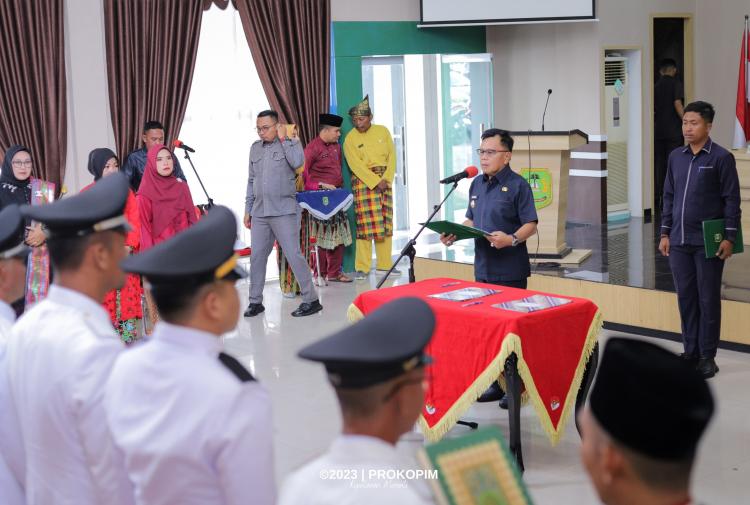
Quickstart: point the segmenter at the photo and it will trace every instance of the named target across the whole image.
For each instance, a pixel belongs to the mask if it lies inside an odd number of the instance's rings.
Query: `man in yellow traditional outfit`
[[[386,127],[372,123],[372,114],[369,104],[369,97],[367,96],[359,103],[350,109],[349,113],[354,127],[346,136],[343,147],[345,157],[352,173],[352,182],[356,220],[356,242],[355,279],[365,280],[371,268],[372,244],[374,240],[377,261],[375,270],[380,273],[388,272],[392,264],[391,254],[393,227],[393,198],[392,187],[396,166],[396,155],[393,140],[390,133]],[[392,275],[400,275],[400,271],[394,269]]]

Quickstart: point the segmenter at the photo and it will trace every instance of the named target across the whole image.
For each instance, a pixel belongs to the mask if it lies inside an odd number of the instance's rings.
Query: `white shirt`
[[[114,445],[108,429],[102,403],[105,382],[116,357],[124,348],[110,321],[108,314],[100,304],[80,293],[53,284],[46,299],[36,305],[15,324],[8,346],[8,371],[12,393],[21,427],[26,458],[26,498],[28,504],[81,505],[105,503],[115,505],[133,503],[132,486],[128,480],[122,456]]]
[[[6,352],[6,346],[15,318],[15,313],[11,306],[0,300],[0,504],[7,505],[21,505],[25,503],[22,483],[24,479],[24,467],[25,463],[20,431],[15,410],[11,399],[10,386],[7,373]]]
[[[416,470],[415,466],[400,455],[394,446],[378,438],[355,435],[340,435],[332,444],[327,453],[306,465],[288,477],[282,489],[279,505],[423,505],[433,502],[425,481],[402,479],[387,470]]]
[[[257,505],[274,504],[276,496],[272,445],[273,440],[270,397],[257,381],[243,382],[218,359],[223,346],[219,336],[159,321],[150,340],[129,350],[118,358],[106,387],[105,400],[108,422],[117,444],[125,454],[127,470],[134,484],[137,503],[144,505],[252,504]]]

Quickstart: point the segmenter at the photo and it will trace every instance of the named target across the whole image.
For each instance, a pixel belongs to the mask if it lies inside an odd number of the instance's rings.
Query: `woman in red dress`
[[[185,181],[176,177],[174,173],[174,163],[171,151],[163,145],[159,144],[151,148],[148,152],[142,180],[137,196],[141,229],[141,250],[145,250],[173,236],[197,222],[197,217],[188,185]],[[156,323],[158,315],[151,299],[147,294],[148,306],[152,325]]]
[[[139,275],[128,274],[124,286],[107,294],[103,304],[108,311],[112,322],[121,338],[126,343],[131,343],[138,339],[138,320],[142,318],[141,296],[142,292]],[[120,168],[118,159],[112,150],[105,148],[99,148],[91,151],[89,155],[88,170],[94,177],[94,182],[81,191],[86,191],[102,178],[118,172]],[[134,254],[138,252],[140,243],[140,232],[138,206],[134,193],[130,189],[125,209],[125,215],[131,226],[131,230],[127,235],[125,244],[129,254]]]

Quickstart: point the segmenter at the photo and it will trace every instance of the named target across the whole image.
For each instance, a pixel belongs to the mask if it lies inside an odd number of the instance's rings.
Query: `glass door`
[[[439,60],[439,77],[442,133],[441,138],[442,178],[455,174],[472,165],[480,168],[479,156],[476,151],[480,144],[482,131],[491,127],[493,122],[493,101],[492,60],[490,54],[466,54],[464,55],[436,55]],[[468,203],[469,184],[461,183],[445,205],[444,215],[447,220],[461,223],[464,219]],[[443,185],[443,197],[451,185]]]
[[[408,176],[406,164],[405,141],[405,100],[404,59],[401,55],[396,57],[371,57],[363,58],[362,65],[363,94],[369,95],[369,100],[373,115],[373,123],[385,126],[390,132],[393,138],[396,154],[396,171],[393,184],[394,226],[394,231],[409,230],[409,212],[407,188]]]

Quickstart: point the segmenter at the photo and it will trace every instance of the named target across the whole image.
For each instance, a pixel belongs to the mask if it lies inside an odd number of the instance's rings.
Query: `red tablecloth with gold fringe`
[[[529,313],[520,313],[492,307],[496,303],[516,300],[536,294],[556,296],[538,292],[446,278],[437,278],[399,286],[361,293],[349,307],[348,315],[351,322],[359,319],[386,303],[401,297],[412,296],[424,299],[436,313],[435,333],[426,351],[434,360],[427,372],[430,382],[419,422],[427,440],[434,441],[442,437],[501,373],[506,359],[514,351],[518,358],[518,371],[530,400],[552,445],[557,443],[573,408],[587,361],[594,348],[602,323],[598,307],[590,300],[568,297],[573,303]],[[498,288],[501,292],[481,298],[481,304],[464,307],[466,303],[429,298],[429,295],[451,291],[466,287]]]

